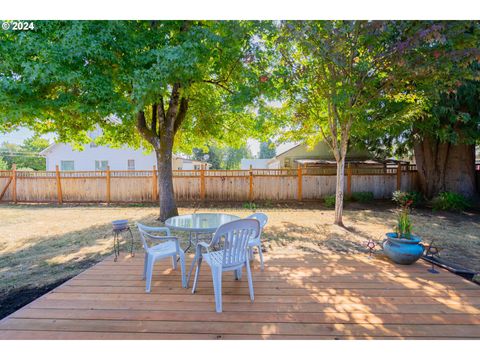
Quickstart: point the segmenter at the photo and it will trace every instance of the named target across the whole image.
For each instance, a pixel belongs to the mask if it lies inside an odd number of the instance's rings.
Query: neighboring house
[[[240,166],[241,170],[247,170],[251,167],[254,169],[266,169],[268,168],[267,163],[272,159],[249,159],[243,158],[245,159],[241,159],[241,163]]]
[[[70,145],[61,143],[54,143],[39,153],[46,158],[46,171],[54,171],[58,164],[60,170],[65,171],[73,170],[80,171],[106,170],[108,166],[113,170],[150,170],[157,165],[156,157],[154,152],[146,153],[142,149],[137,150],[130,148],[113,149],[107,146],[102,146],[92,143],[84,146],[84,151],[76,151]],[[174,170],[194,170],[199,169],[203,166],[208,169],[211,165],[205,162],[193,160],[174,155],[172,163]]]
[[[299,144],[286,151],[277,155],[267,162],[267,168],[273,169],[284,168],[296,168],[299,166],[318,166],[322,164],[333,162],[336,161],[330,149],[326,143],[320,141],[313,149],[309,149],[306,144]],[[367,150],[350,149],[347,153],[346,161],[363,161],[371,159],[373,158]]]

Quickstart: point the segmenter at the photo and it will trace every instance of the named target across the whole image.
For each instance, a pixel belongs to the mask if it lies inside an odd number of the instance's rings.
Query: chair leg
[[[254,247],[249,247],[249,260],[252,261],[254,257],[253,248]]]
[[[264,269],[264,263],[262,251],[261,246],[260,244],[258,247],[258,250],[260,259],[261,267],[261,271],[265,270]]]
[[[234,271],[235,280],[241,280],[242,276],[242,268],[235,270]]]
[[[150,292],[151,288],[151,282],[153,274],[154,260],[154,259],[149,256],[148,258],[147,265],[146,284],[146,292]]]
[[[145,280],[146,278],[147,269],[148,257],[148,253],[145,253],[144,263],[143,278],[141,279]]]
[[[183,254],[181,254],[179,255],[180,261],[181,272],[182,282],[182,286],[183,288],[187,288],[186,277],[185,260],[185,258]]]
[[[172,267],[175,271],[177,268],[177,256],[175,255],[173,256],[172,257]]]
[[[212,267],[211,269],[214,288],[215,300],[216,312],[221,314],[222,310],[222,270],[218,268]]]
[[[250,265],[248,261],[246,261],[247,274],[249,289],[250,294],[250,298],[253,303],[254,300],[254,293],[252,275]]]
[[[192,288],[192,294],[194,294],[196,290],[198,283],[198,279],[202,262],[202,257],[199,257],[197,263],[197,265],[194,277],[194,282]]]

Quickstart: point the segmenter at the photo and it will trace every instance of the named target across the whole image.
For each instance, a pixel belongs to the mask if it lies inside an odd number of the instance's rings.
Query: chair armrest
[[[151,242],[153,243],[156,242],[160,242],[165,241],[172,240],[178,245],[176,246],[180,246],[180,242],[179,242],[177,237],[175,236],[158,236],[147,234],[145,234],[147,239]]]
[[[210,248],[210,244],[208,244],[205,242],[198,242],[196,246],[196,254],[201,254],[202,252],[202,248],[206,250],[207,254],[208,253]]]
[[[169,237],[171,234],[171,232],[169,228],[167,227],[155,227],[147,226],[142,224],[136,223],[137,227],[145,232],[165,232]]]
[[[200,242],[196,245],[199,246],[201,246],[205,248],[209,248],[210,246],[210,244],[208,244],[205,242]]]

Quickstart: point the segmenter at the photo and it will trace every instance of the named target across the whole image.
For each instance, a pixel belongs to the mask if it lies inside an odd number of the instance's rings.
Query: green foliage
[[[259,158],[262,159],[270,159],[276,156],[276,150],[274,144],[271,140],[266,141],[268,142],[261,142],[260,145]]]
[[[451,143],[473,143],[480,138],[480,120],[479,116],[480,98],[480,49],[477,45],[480,41],[480,23],[473,21],[405,21],[398,24],[403,28],[402,41],[398,44],[405,48],[409,42],[412,51],[402,51],[402,55],[392,64],[397,77],[402,78],[403,97],[412,99],[402,104],[386,99],[373,103],[368,116],[372,119],[365,124],[362,132],[355,136],[356,141],[365,141],[369,149],[380,157],[412,155],[413,145],[423,137],[432,137],[435,141]]]
[[[206,152],[203,148],[194,148],[192,152],[193,154],[193,158],[196,160],[206,161],[212,165],[210,169],[224,169],[228,170],[240,168],[240,163],[242,158],[249,158],[252,156],[249,149],[246,145],[241,146],[237,148],[227,146],[225,147],[220,147],[212,145],[209,145]]]
[[[470,201],[460,194],[453,192],[447,192],[449,191],[441,193],[436,197],[432,200],[432,205],[434,210],[444,210],[461,212],[470,207],[471,205]]]
[[[255,210],[257,209],[257,205],[253,202],[247,202],[249,203],[244,203],[243,206],[244,209]]]
[[[414,191],[406,192],[398,190],[392,193],[392,200],[402,207],[407,206],[417,207],[423,203],[423,196],[420,192]]]
[[[0,170],[8,170],[9,168],[8,164],[1,156],[0,158]]]
[[[36,31],[22,32],[0,31],[0,51],[2,58],[0,65],[0,130],[10,131],[19,126],[27,126],[39,133],[56,132],[60,141],[71,143],[89,143],[87,132],[100,124],[104,135],[97,141],[112,144],[152,147],[135,130],[138,111],[144,111],[149,125],[152,119],[150,106],[160,103],[168,113],[173,87],[180,89],[177,93],[186,105],[186,115],[175,137],[176,151],[189,153],[196,144],[214,140],[234,146],[241,146],[255,129],[254,123],[255,111],[271,95],[270,82],[259,79],[267,67],[267,55],[262,38],[264,32],[271,31],[272,22],[244,21],[36,21]]]
[[[400,213],[397,218],[397,224],[395,227],[395,232],[397,233],[397,237],[400,238],[404,238],[409,239],[411,238],[412,230],[413,226],[409,215],[409,210],[408,206],[405,206]]]
[[[13,144],[4,142],[0,146],[0,154],[10,169],[13,163],[17,164],[17,169],[24,168],[36,170],[46,170],[46,162],[44,158],[37,153],[49,146],[49,141],[40,137],[39,135],[34,135],[24,141],[22,145]]]
[[[324,203],[326,207],[335,207],[336,200],[336,196],[334,195],[328,195],[324,197]]]
[[[372,202],[374,198],[374,194],[371,192],[353,192],[351,196],[351,200],[365,203]]]

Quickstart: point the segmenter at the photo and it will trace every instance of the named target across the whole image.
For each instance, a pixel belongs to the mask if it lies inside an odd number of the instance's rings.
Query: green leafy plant
[[[336,197],[335,195],[328,195],[324,197],[324,200],[325,206],[330,207],[335,207]]]
[[[441,210],[456,211],[460,212],[470,207],[471,205],[468,199],[462,195],[454,192],[450,192],[446,191],[441,193],[432,200],[432,205],[434,210]]]
[[[251,210],[255,210],[257,209],[257,205],[253,202],[243,203],[243,208]]]
[[[409,213],[409,206],[411,205],[411,201],[409,200],[402,209],[402,210],[398,216],[397,220],[397,224],[395,227],[395,232],[397,233],[397,237],[400,238],[404,238],[409,239],[411,238],[412,230],[412,224],[411,219]]]
[[[411,202],[411,206],[414,207],[421,205],[423,202],[423,196],[420,192],[414,191],[407,192],[396,190],[398,191],[393,192],[392,196],[392,200],[398,204],[399,206],[404,207],[409,201]]]
[[[373,201],[374,197],[374,196],[373,192],[353,192],[351,196],[351,198],[353,201],[364,202],[369,202]]]

